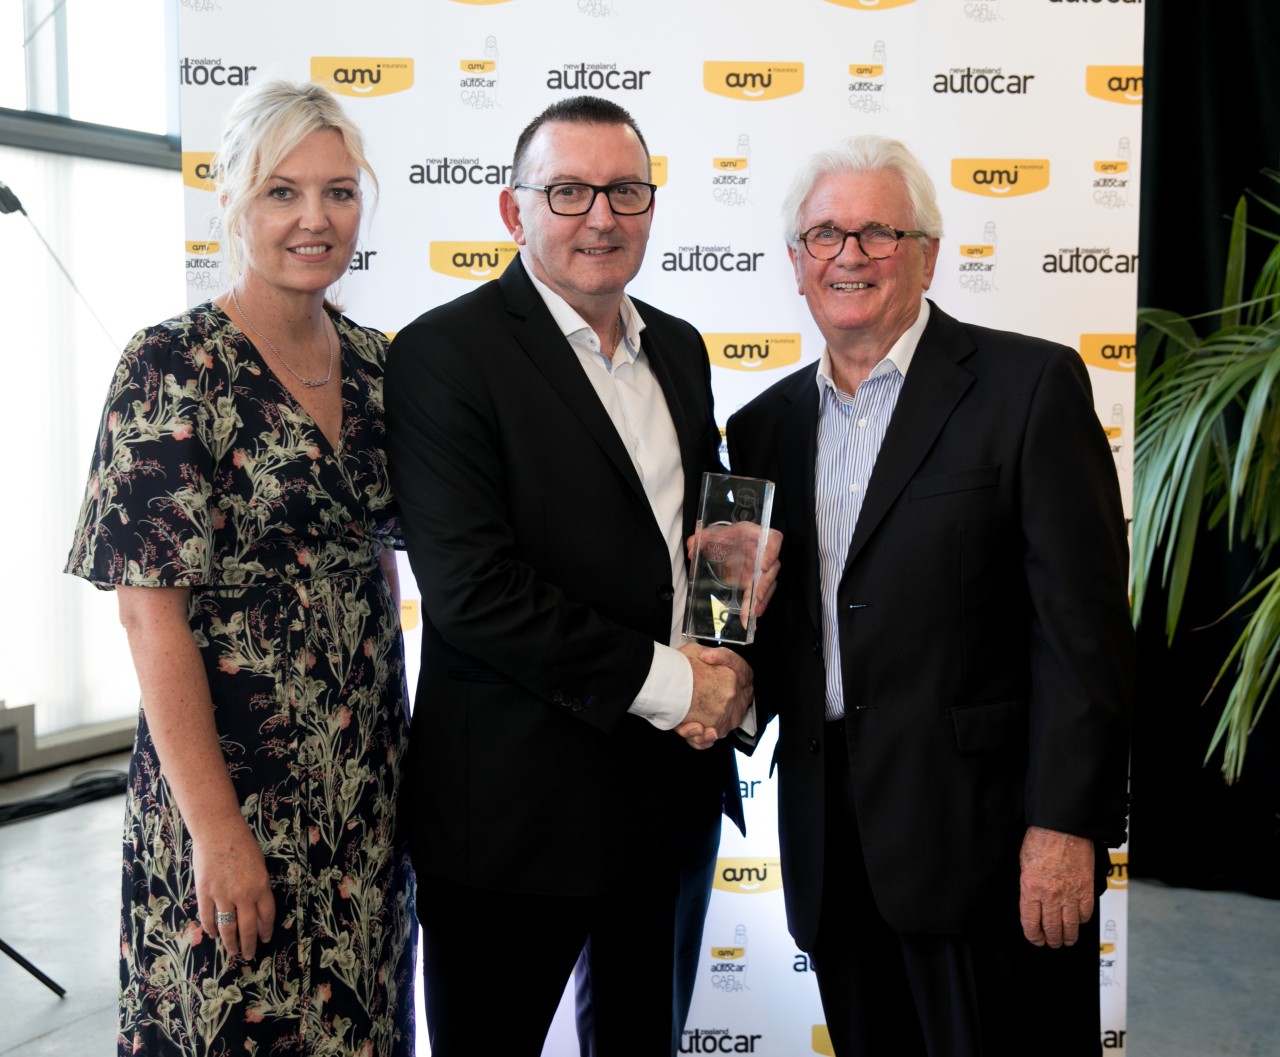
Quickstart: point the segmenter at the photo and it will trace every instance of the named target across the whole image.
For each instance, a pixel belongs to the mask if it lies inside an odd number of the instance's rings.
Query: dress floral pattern
[[[246,819],[263,849],[276,903],[275,933],[250,962],[234,958],[202,931],[196,910],[190,838],[169,789],[142,713],[131,763],[124,838],[119,1053],[153,1055],[410,1055],[414,1048],[412,993],[416,935],[411,874],[394,834],[394,815],[408,725],[400,625],[377,555],[397,534],[383,448],[383,336],[333,315],[341,341],[343,421],[336,451],[224,311],[209,302],[135,336],[119,362],[109,393],[67,571],[106,589],[116,584],[190,587],[189,619],[208,674],[221,746]]]

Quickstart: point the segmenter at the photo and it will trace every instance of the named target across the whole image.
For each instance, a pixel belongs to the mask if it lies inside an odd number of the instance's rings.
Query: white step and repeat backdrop
[[[1143,0],[371,0],[359,5],[323,0],[180,0],[179,40],[186,218],[184,254],[190,304],[221,291],[221,230],[207,168],[227,110],[241,89],[267,77],[312,78],[332,86],[365,132],[382,191],[340,295],[353,319],[393,333],[416,315],[499,274],[515,253],[496,209],[517,133],[538,111],[557,98],[588,92],[612,98],[633,113],[649,141],[660,191],[647,260],[631,290],[700,326],[709,347],[720,421],[779,376],[819,356],[822,343],[792,282],[777,210],[801,157],[848,134],[874,132],[900,137],[922,158],[937,184],[946,229],[931,297],[960,319],[1049,337],[1078,348],[1090,371],[1098,414],[1108,433],[1127,498],[1130,492]],[[681,1053],[831,1054],[811,967],[785,931],[777,857],[775,797],[768,744],[741,768],[750,836],[725,831],[695,998]],[[1106,1050],[1124,1053],[1127,853],[1117,851],[1101,908],[1100,993]],[[406,645],[414,682],[417,648],[416,587],[406,584]],[[577,1052],[564,1006],[545,1052],[556,1057]],[[518,942],[498,959],[500,979],[476,986],[518,986]],[[644,863],[619,885],[643,885]]]

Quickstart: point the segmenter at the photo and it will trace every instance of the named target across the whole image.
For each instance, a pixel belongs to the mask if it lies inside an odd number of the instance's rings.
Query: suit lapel
[[[804,604],[815,629],[821,629],[820,573],[815,512],[815,479],[818,406],[815,365],[811,368],[797,372],[786,393],[789,404],[779,416],[776,447],[780,479],[792,483],[791,489],[780,497],[785,507],[781,527],[784,534],[784,562],[788,567],[794,563],[796,580],[803,585]]]
[[[917,348],[875,464],[846,560],[846,570],[901,494],[936,440],[954,408],[973,381],[973,376],[958,363],[973,350],[972,341],[957,322],[931,303],[931,316]]]
[[[498,280],[508,310],[513,318],[513,336],[521,348],[604,452],[633,491],[648,506],[648,500],[629,454],[568,341],[559,329],[517,256]]]

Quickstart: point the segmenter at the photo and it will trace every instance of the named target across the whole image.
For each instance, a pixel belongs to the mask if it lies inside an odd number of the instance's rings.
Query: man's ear
[[[500,192],[499,203],[500,214],[504,224],[517,244],[523,246],[525,242],[521,217],[521,210],[514,193],[513,189],[504,187]]]

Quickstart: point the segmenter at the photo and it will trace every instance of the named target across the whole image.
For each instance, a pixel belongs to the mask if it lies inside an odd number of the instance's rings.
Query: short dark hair
[[[551,122],[562,122],[584,124],[625,125],[634,131],[648,159],[649,151],[643,135],[635,121],[628,111],[612,101],[597,96],[581,95],[558,101],[550,105],[527,125],[518,138],[513,159],[511,181],[512,186],[522,181],[524,165],[530,143],[537,132],[544,124]]]

